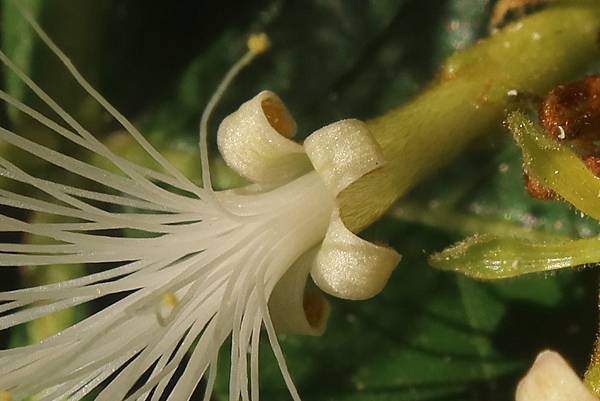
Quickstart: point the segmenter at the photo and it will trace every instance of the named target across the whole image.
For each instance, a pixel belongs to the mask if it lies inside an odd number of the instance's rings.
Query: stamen
[[[7,391],[0,391],[0,401],[12,401],[13,399],[11,393]]]
[[[263,31],[262,33],[258,33],[250,35],[247,42],[247,46],[250,52],[252,52],[257,55],[262,53],[266,51],[270,48],[271,43],[269,38]]]
[[[232,66],[223,79],[210,99],[202,114],[200,124],[200,135],[199,142],[202,172],[202,180],[204,189],[212,193],[212,186],[209,168],[208,149],[207,139],[208,137],[208,122],[215,108],[234,79],[244,67],[248,65],[256,56],[264,52],[268,49],[270,43],[268,37],[265,33],[252,35],[247,42],[248,51]]]
[[[324,331],[324,327],[326,324],[329,312],[329,305],[322,293],[315,288],[307,288],[305,291],[303,301],[303,308],[308,322],[313,329],[320,331]]]

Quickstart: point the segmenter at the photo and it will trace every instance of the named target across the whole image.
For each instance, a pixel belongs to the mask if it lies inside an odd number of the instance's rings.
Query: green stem
[[[563,235],[540,228],[524,226],[508,221],[487,216],[481,216],[470,213],[462,213],[451,209],[445,206],[439,206],[435,208],[423,206],[422,204],[412,201],[402,201],[390,211],[390,216],[408,222],[416,223],[455,234],[470,235],[485,233],[501,238],[518,238],[531,241],[553,241],[568,238]]]
[[[444,65],[436,82],[424,93],[406,105],[368,122],[373,133],[382,146],[388,163],[382,168],[363,177],[343,192],[339,198],[344,221],[353,231],[359,231],[380,217],[397,199],[459,154],[476,137],[499,129],[510,101],[507,92],[514,89],[530,93],[543,94],[557,84],[583,72],[590,63],[600,55],[597,42],[600,25],[600,2],[571,1],[557,4],[532,16],[523,19],[467,50],[454,55]]]

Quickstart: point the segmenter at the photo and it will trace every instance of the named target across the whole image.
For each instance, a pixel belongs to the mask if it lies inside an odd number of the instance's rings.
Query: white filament
[[[203,187],[212,192],[212,186],[209,166],[208,151],[208,123],[214,109],[217,105],[226,90],[233,80],[245,66],[249,64],[257,54],[249,50],[228,72],[217,88],[216,90],[209,100],[202,114],[200,124],[200,133],[199,144],[201,159]]]

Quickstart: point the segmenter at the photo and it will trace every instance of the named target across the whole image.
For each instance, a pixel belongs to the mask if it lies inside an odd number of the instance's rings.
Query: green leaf
[[[102,125],[103,115],[100,107],[85,94],[71,77],[64,73],[64,68],[52,54],[37,40],[33,31],[21,17],[17,9],[11,1],[2,1],[2,24],[3,30],[2,43],[6,53],[24,72],[36,82],[52,97],[60,100],[61,106],[71,113],[77,116],[79,121],[90,129],[96,129]],[[87,4],[65,0],[42,1],[38,0],[26,0],[26,4],[36,19],[40,21],[53,39],[63,49],[94,84],[98,84],[98,75],[100,71],[97,67],[102,61],[100,49],[104,30],[103,26],[106,1],[98,1]],[[26,102],[39,110],[46,111],[46,107],[14,74],[5,73],[7,92],[20,101]],[[9,116],[13,125],[25,131],[40,130],[38,126],[14,109],[9,109]]]

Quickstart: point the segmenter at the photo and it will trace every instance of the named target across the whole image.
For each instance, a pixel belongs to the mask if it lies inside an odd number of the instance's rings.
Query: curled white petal
[[[262,91],[252,99],[241,105],[239,109],[225,118],[219,126],[217,139],[219,150],[227,165],[244,177],[256,183],[279,183],[291,180],[310,170],[310,163],[301,145],[291,140],[296,132],[296,123],[280,98],[271,91]]]
[[[332,218],[326,235],[313,263],[311,275],[318,287],[325,292],[340,298],[354,300],[362,300],[370,298],[378,294],[385,286],[393,270],[402,257],[392,248],[377,245],[364,240],[359,237],[346,228],[339,215],[339,211],[335,210],[332,214]]]
[[[291,267],[275,286],[269,301],[269,309],[273,323],[278,334],[296,334],[318,336],[324,333],[330,312],[329,303],[320,291],[314,287],[307,286],[308,275],[315,255],[315,250],[306,253]]]
[[[328,125],[316,131],[305,140],[304,145],[307,154],[315,169],[319,173],[329,189],[336,195],[352,183],[364,175],[384,165],[384,158],[381,149],[364,122],[354,119],[346,119]]]
[[[539,354],[531,368],[524,378],[520,382],[517,388],[515,400],[520,401],[599,401],[586,387],[578,376],[563,358],[558,353],[551,351],[544,351]]]

